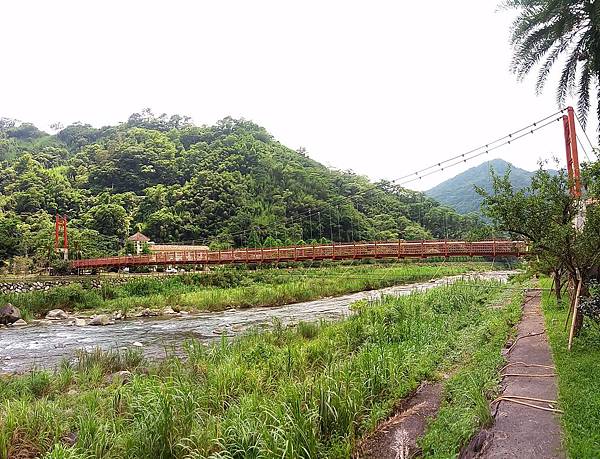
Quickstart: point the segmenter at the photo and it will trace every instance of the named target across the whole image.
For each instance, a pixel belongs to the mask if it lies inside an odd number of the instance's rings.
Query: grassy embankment
[[[276,306],[326,297],[414,282],[425,281],[433,278],[464,273],[469,271],[490,269],[490,263],[461,263],[433,264],[400,263],[377,265],[345,265],[317,268],[267,269],[250,270],[224,269],[208,274],[190,274],[166,278],[136,278],[123,285],[114,286],[107,283],[99,291],[77,284],[56,288],[49,291],[0,296],[0,304],[10,302],[21,309],[27,319],[42,316],[51,309],[60,308],[69,311],[118,311],[128,312],[145,308],[159,309],[169,306],[175,309],[217,311],[233,307],[242,308],[261,306]]]
[[[0,457],[89,458],[131,458],[272,457],[348,457],[356,441],[390,413],[395,402],[411,393],[423,379],[435,379],[452,367],[454,375],[445,383],[446,397],[439,417],[431,426],[424,442],[425,454],[456,451],[489,416],[485,395],[496,386],[501,347],[519,313],[520,294],[513,294],[495,282],[459,283],[400,298],[387,297],[374,303],[360,302],[355,305],[356,315],[335,323],[302,323],[290,329],[275,325],[273,331],[252,333],[232,341],[224,340],[210,347],[190,341],[184,361],[174,357],[149,366],[136,354],[95,354],[82,356],[78,364],[64,365],[54,373],[35,372],[28,375],[0,380]],[[128,368],[134,374],[127,384],[105,378],[110,373]],[[74,446],[68,446],[68,438],[75,439]]]
[[[600,329],[588,325],[583,328],[579,337],[575,338],[571,353],[567,350],[568,332],[564,327],[568,311],[568,298],[558,304],[556,298],[549,292],[544,292],[542,302],[548,332],[559,380],[559,406],[563,410],[562,421],[565,438],[565,444],[570,458],[600,458]],[[550,279],[542,279],[542,286],[549,288],[551,283]]]

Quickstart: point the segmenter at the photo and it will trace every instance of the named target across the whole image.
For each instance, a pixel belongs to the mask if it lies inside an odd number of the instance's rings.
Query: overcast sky
[[[379,1],[290,1],[280,0],[146,1],[122,0],[52,1],[10,0],[0,3],[0,39],[3,44],[0,78],[0,115],[30,121],[45,129],[52,123],[86,122],[99,126],[126,120],[130,114],[148,106],[158,113],[190,115],[197,124],[211,124],[227,115],[250,119],[265,127],[289,148],[305,147],[311,157],[332,167],[350,169],[373,178],[394,179],[490,141],[557,110],[552,83],[542,96],[535,96],[533,78],[519,84],[509,70],[511,50],[509,44],[510,13],[497,11],[497,0]],[[538,159],[564,155],[561,124],[557,123],[524,140],[490,154],[489,160],[499,156],[525,169],[535,169]],[[426,188],[488,158],[484,156],[463,167],[452,168],[407,186],[417,189]]]

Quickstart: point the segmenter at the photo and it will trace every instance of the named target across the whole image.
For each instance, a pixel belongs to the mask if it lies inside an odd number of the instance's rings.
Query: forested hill
[[[444,182],[425,192],[429,197],[438,201],[441,203],[450,207],[462,214],[466,214],[472,212],[479,212],[482,198],[475,190],[476,186],[482,188],[488,192],[492,192],[492,187],[491,168],[496,174],[503,175],[510,170],[510,180],[514,188],[518,190],[526,187],[530,185],[531,178],[535,173],[516,167],[503,159],[495,159],[483,163],[464,172]]]
[[[482,229],[474,216],[463,217],[422,195],[384,182],[374,185],[365,178],[354,173],[331,170],[298,151],[287,148],[276,140],[263,128],[249,121],[225,118],[213,126],[194,126],[186,116],[154,116],[148,109],[131,116],[126,123],[100,128],[81,123],[72,124],[50,135],[29,124],[3,118],[0,122],[0,260],[22,255],[39,262],[50,255],[54,214],[68,215],[72,250],[82,256],[95,256],[120,250],[125,237],[139,229],[157,242],[196,241],[224,247],[271,245],[332,238],[337,241],[401,238],[460,237]]]

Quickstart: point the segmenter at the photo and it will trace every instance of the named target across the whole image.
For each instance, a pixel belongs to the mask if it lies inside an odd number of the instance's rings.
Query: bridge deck
[[[123,256],[77,260],[71,262],[72,268],[79,269],[132,266],[176,265],[197,264],[207,265],[232,264],[251,264],[319,260],[341,260],[371,258],[422,258],[468,256],[501,257],[518,257],[524,255],[527,250],[526,244],[520,241],[493,240],[472,242],[462,241],[396,241],[292,246],[254,249],[236,249],[221,251],[180,251],[156,253],[148,255]]]

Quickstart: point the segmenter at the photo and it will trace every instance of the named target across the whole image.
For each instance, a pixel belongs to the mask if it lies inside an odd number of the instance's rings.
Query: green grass
[[[570,458],[600,458],[600,329],[595,329],[588,324],[582,330],[580,336],[576,338],[571,352],[567,351],[568,334],[564,327],[568,309],[568,299],[558,304],[555,297],[549,292],[543,292],[542,303],[550,342],[559,379],[559,406],[564,412],[562,419],[565,445]],[[542,286],[550,287],[550,279],[542,279]]]
[[[489,403],[498,393],[500,380],[498,369],[506,362],[500,353],[514,326],[520,320],[523,295],[520,291],[506,291],[496,306],[503,307],[502,314],[492,314],[490,318],[473,327],[472,332],[463,336],[461,365],[444,384],[444,397],[441,408],[437,416],[428,426],[426,433],[420,442],[424,457],[456,457],[462,448],[474,434],[484,427],[489,427],[492,422]]]
[[[422,281],[437,277],[459,274],[475,270],[489,269],[492,264],[480,263],[458,263],[436,264],[397,263],[377,265],[335,265],[317,268],[261,269],[254,270],[232,269],[221,269],[209,274],[191,274],[161,278],[136,278],[123,285],[105,284],[100,290],[94,290],[85,285],[77,283],[43,292],[34,292],[0,296],[0,305],[9,302],[19,308],[26,319],[43,316],[49,310],[59,308],[68,311],[95,311],[110,312],[119,310],[125,312],[146,308],[162,309],[167,306],[177,309],[218,311],[233,307],[240,308],[259,306],[275,306],[406,283]]]
[[[470,394],[492,385],[484,376],[466,389],[478,366],[493,368],[499,363],[486,351],[501,345],[515,317],[514,307],[492,309],[506,291],[496,282],[459,283],[400,298],[388,297],[373,303],[357,302],[354,316],[334,323],[302,323],[290,329],[274,322],[271,332],[252,332],[232,342],[224,339],[209,348],[197,341],[187,342],[185,359],[172,357],[147,366],[139,356],[96,353],[81,355],[78,365],[64,365],[53,373],[38,372],[0,380],[0,458],[31,452],[46,458],[247,458],[348,457],[355,443],[390,413],[395,403],[415,389],[422,380],[438,378],[439,372],[455,366],[460,368],[453,378],[456,391],[447,383],[446,424],[452,424],[457,413],[476,417],[481,410],[476,399],[472,408],[459,410],[457,406],[470,401]],[[125,368],[134,372],[130,383],[121,385],[105,375]],[[430,438],[429,448],[448,447],[453,440]],[[61,439],[71,433],[78,433],[74,447],[67,447]],[[458,427],[454,440],[466,438],[465,427]]]

